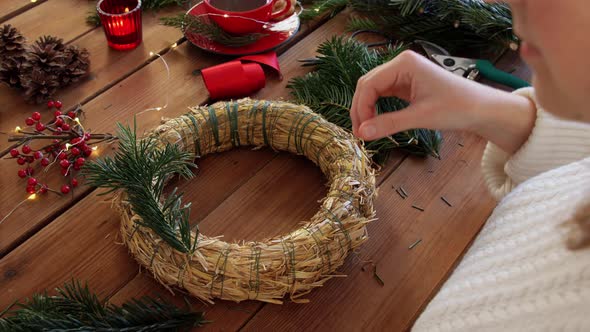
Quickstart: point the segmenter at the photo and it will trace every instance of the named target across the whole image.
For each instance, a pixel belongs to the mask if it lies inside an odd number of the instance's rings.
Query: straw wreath
[[[152,272],[155,279],[167,287],[183,288],[196,297],[210,303],[215,298],[235,301],[254,300],[280,304],[287,293],[294,302],[308,302],[300,297],[334,277],[350,251],[355,249],[367,239],[366,224],[374,219],[375,177],[370,158],[359,142],[348,132],[326,120],[306,107],[285,102],[243,99],[190,108],[187,114],[166,121],[141,140],[137,140],[132,130],[123,127],[119,151],[114,158],[106,158],[90,165],[87,172],[90,183],[115,190],[122,189],[113,201],[121,216],[121,231],[124,242],[138,262]],[[181,196],[175,192],[165,198],[162,190],[170,176],[170,170],[190,178],[191,159],[212,153],[226,151],[240,146],[264,146],[305,156],[320,167],[328,180],[329,189],[318,212],[298,229],[288,234],[263,241],[234,243],[223,242],[219,237],[209,237],[189,227],[189,207],[181,204]]]

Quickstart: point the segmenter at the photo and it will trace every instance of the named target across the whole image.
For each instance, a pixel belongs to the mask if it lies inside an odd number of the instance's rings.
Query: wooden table
[[[340,271],[349,277],[335,279],[306,296],[312,303],[273,305],[250,301],[239,304],[221,301],[210,307],[193,300],[194,310],[205,310],[207,319],[214,321],[204,329],[231,331],[289,330],[382,330],[395,331],[408,329],[451,271],[480,229],[495,205],[483,183],[480,173],[480,160],[485,141],[468,133],[446,132],[440,160],[414,158],[400,152],[394,154],[379,173],[380,194],[376,206],[379,220],[368,225],[370,238],[357,254],[351,254]],[[201,52],[183,39],[179,31],[158,24],[158,17],[180,12],[179,8],[144,14],[143,43],[131,52],[118,52],[108,49],[102,29],[87,26],[84,21],[87,12],[93,8],[92,2],[77,0],[1,0],[0,21],[18,27],[30,41],[48,33],[90,50],[93,75],[83,83],[60,91],[58,97],[68,109],[80,103],[86,113],[85,125],[95,132],[113,132],[117,121],[127,123],[139,111],[169,103],[166,111],[147,113],[138,118],[140,130],[155,126],[162,116],[174,117],[185,112],[187,106],[208,103],[207,92],[200,76],[193,74],[194,70],[220,63],[228,59]],[[136,264],[118,238],[119,220],[116,214],[94,188],[80,187],[71,198],[49,195],[23,204],[0,227],[0,308],[40,290],[54,288],[73,278],[87,281],[93,290],[115,303],[146,294],[160,294],[183,305],[182,294],[174,298]],[[310,161],[287,154],[243,149],[197,160],[200,170],[196,179],[179,185],[193,205],[192,217],[208,235],[225,235],[225,239],[260,239],[288,232],[315,213],[326,190],[322,174]],[[266,87],[252,98],[289,98],[288,80],[307,71],[296,60],[313,56],[318,44],[334,35],[343,34],[348,13],[344,12],[332,18],[324,18],[304,26],[291,42],[278,50],[284,78],[281,82],[271,75]],[[28,106],[15,91],[3,85],[0,89],[0,131],[11,131],[35,110],[45,113],[44,106]],[[0,218],[26,197],[24,182],[16,176],[18,165],[12,161],[2,161],[0,180]],[[519,76],[529,78],[529,73],[514,54],[507,54],[499,63],[506,71],[516,67]],[[373,277],[372,271],[361,269],[363,259],[373,261],[384,284],[380,285]],[[164,66],[150,52],[163,54],[170,66],[171,79],[167,82]],[[403,185],[410,197],[404,200],[391,188]],[[454,205],[450,208],[440,199],[443,195]],[[424,213],[412,208],[412,204],[424,207]],[[2,138],[0,150],[9,144]],[[110,153],[104,146],[99,154]],[[169,50],[176,41],[178,48]],[[409,249],[419,239],[419,244]]]

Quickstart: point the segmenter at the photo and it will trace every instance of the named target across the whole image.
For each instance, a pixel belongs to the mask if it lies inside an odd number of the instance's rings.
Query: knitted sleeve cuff
[[[482,170],[484,178],[493,196],[499,199],[505,196],[517,185],[539,174],[558,167],[590,156],[590,125],[578,122],[569,121],[560,119],[537,107],[537,118],[533,129],[528,139],[515,154],[509,155],[491,142],[487,144],[482,161]],[[534,89],[526,88],[513,92],[531,99],[537,105],[534,94]]]

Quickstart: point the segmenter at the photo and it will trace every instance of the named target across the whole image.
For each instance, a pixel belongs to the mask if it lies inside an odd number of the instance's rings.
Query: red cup
[[[97,4],[97,11],[101,21],[108,44],[112,48],[118,50],[130,50],[135,48],[142,42],[142,37],[141,0],[99,0]]]
[[[285,8],[277,12],[272,12],[273,6],[277,0],[258,0],[262,2],[260,6],[253,9],[243,10],[237,7],[234,9],[223,9],[214,6],[217,5],[225,4],[225,7],[233,7],[230,5],[238,3],[245,4],[252,3],[252,0],[243,0],[239,1],[233,0],[203,0],[203,4],[210,18],[224,30],[229,33],[237,35],[260,32],[265,24],[274,19],[282,16],[290,10],[290,6],[286,5]]]

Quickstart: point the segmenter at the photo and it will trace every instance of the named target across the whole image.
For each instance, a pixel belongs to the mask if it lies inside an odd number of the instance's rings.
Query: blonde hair
[[[590,246],[590,200],[588,200],[579,208],[571,220],[567,223],[570,228],[569,236],[567,241],[567,245],[569,249],[575,250],[585,248]]]

